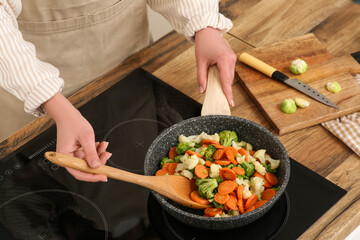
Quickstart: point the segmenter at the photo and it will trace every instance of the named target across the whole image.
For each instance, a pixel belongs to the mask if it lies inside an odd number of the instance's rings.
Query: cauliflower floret
[[[204,160],[201,158],[199,158],[199,162],[201,165],[205,165],[205,160]]]
[[[265,154],[265,160],[269,161],[271,166],[271,169],[276,169],[278,168],[280,164],[280,160],[276,160],[271,158],[270,156]]]
[[[180,143],[186,143],[189,142],[187,143],[191,142],[190,139],[182,134],[178,137],[179,144]]]
[[[178,163],[175,170],[175,173],[178,173],[180,170],[180,172],[186,169],[186,168],[185,164],[181,163]]]
[[[255,170],[261,174],[261,175],[265,175],[266,174],[266,170],[264,166],[257,161],[253,162],[253,163],[255,166]]]
[[[232,141],[232,147],[233,147],[237,150],[239,150],[241,148],[245,148],[247,143],[243,141],[236,143],[238,142]]]
[[[215,164],[211,164],[210,168],[210,172],[209,174],[210,178],[217,178],[219,176],[219,172],[222,167],[220,166],[222,165]]]
[[[265,149],[262,149],[258,150],[254,153],[253,157],[259,159],[261,163],[265,163],[265,154],[266,150]]]
[[[235,180],[238,185],[244,185],[243,197],[244,199],[248,199],[252,194],[249,189],[250,187],[250,182],[251,181],[247,180],[236,178],[236,180]]]
[[[183,170],[180,174],[180,175],[185,177],[191,180],[193,178],[193,174],[188,170]]]
[[[263,192],[265,188],[264,189],[263,183],[264,185],[264,180],[262,178],[258,177],[253,177],[251,180],[251,186],[250,188],[251,192],[255,193],[258,197],[260,197],[262,192]]]
[[[242,197],[244,198],[242,199],[248,199],[252,194],[250,190],[249,191],[249,186],[245,186]]]
[[[256,159],[252,156],[249,154],[248,157],[248,162],[252,162],[252,163],[256,162]]]
[[[246,143],[246,145],[245,149],[249,151],[249,150],[253,150],[253,146],[249,143]]]
[[[199,159],[195,154],[193,155],[192,156],[187,158],[184,162],[184,163],[187,167],[187,169],[192,170],[190,169],[194,169],[199,162]]]
[[[184,163],[185,163],[185,162],[189,156],[186,152],[180,159],[181,162]]]
[[[245,159],[246,156],[245,155],[241,156],[241,154],[237,154],[236,159],[236,161],[240,164],[242,164]]]

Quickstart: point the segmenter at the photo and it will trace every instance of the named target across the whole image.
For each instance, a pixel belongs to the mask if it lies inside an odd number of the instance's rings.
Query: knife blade
[[[242,53],[238,58],[242,62],[252,67],[268,76],[272,78],[288,85],[292,87],[314,99],[328,106],[338,109],[339,107],[326,97],[319,92],[303,82],[295,78],[291,79],[287,76],[271,66],[252,56],[246,53]]]

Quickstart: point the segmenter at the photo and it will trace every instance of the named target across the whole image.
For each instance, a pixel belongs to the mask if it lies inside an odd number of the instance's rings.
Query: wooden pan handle
[[[270,77],[272,77],[273,73],[278,70],[251,55],[246,53],[242,53],[238,58],[240,61],[252,67]]]

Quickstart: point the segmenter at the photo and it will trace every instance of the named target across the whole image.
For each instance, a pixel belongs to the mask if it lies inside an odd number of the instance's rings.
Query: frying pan
[[[154,175],[158,169],[162,157],[167,156],[169,149],[178,144],[178,136],[182,134],[186,136],[199,134],[203,132],[210,134],[218,133],[224,130],[231,130],[236,132],[240,140],[250,143],[255,150],[260,149],[264,149],[275,159],[280,159],[280,164],[278,171],[278,176],[280,188],[276,195],[264,205],[248,213],[236,216],[213,218],[203,216],[203,210],[199,210],[187,208],[169,200],[154,191],[152,193],[164,210],[178,220],[189,225],[203,229],[220,230],[231,229],[249,224],[264,215],[275,203],[280,198],[287,186],[290,176],[290,160],[284,147],[277,137],[265,128],[251,121],[237,117],[230,116],[230,110],[226,99],[222,91],[219,78],[219,73],[217,67],[211,66],[208,73],[208,83],[201,116],[182,121],[170,127],[162,132],[154,141],[150,146],[145,157],[144,167],[145,175]]]

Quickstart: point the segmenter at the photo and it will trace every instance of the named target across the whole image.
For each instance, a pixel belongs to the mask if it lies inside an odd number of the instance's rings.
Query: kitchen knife
[[[268,76],[272,78],[288,85],[313,98],[314,99],[328,106],[333,107],[338,109],[339,107],[330,100],[314,89],[308,85],[299,80],[295,78],[291,79],[287,76],[276,69],[256,58],[246,53],[242,53],[239,57],[240,61],[252,67]]]

